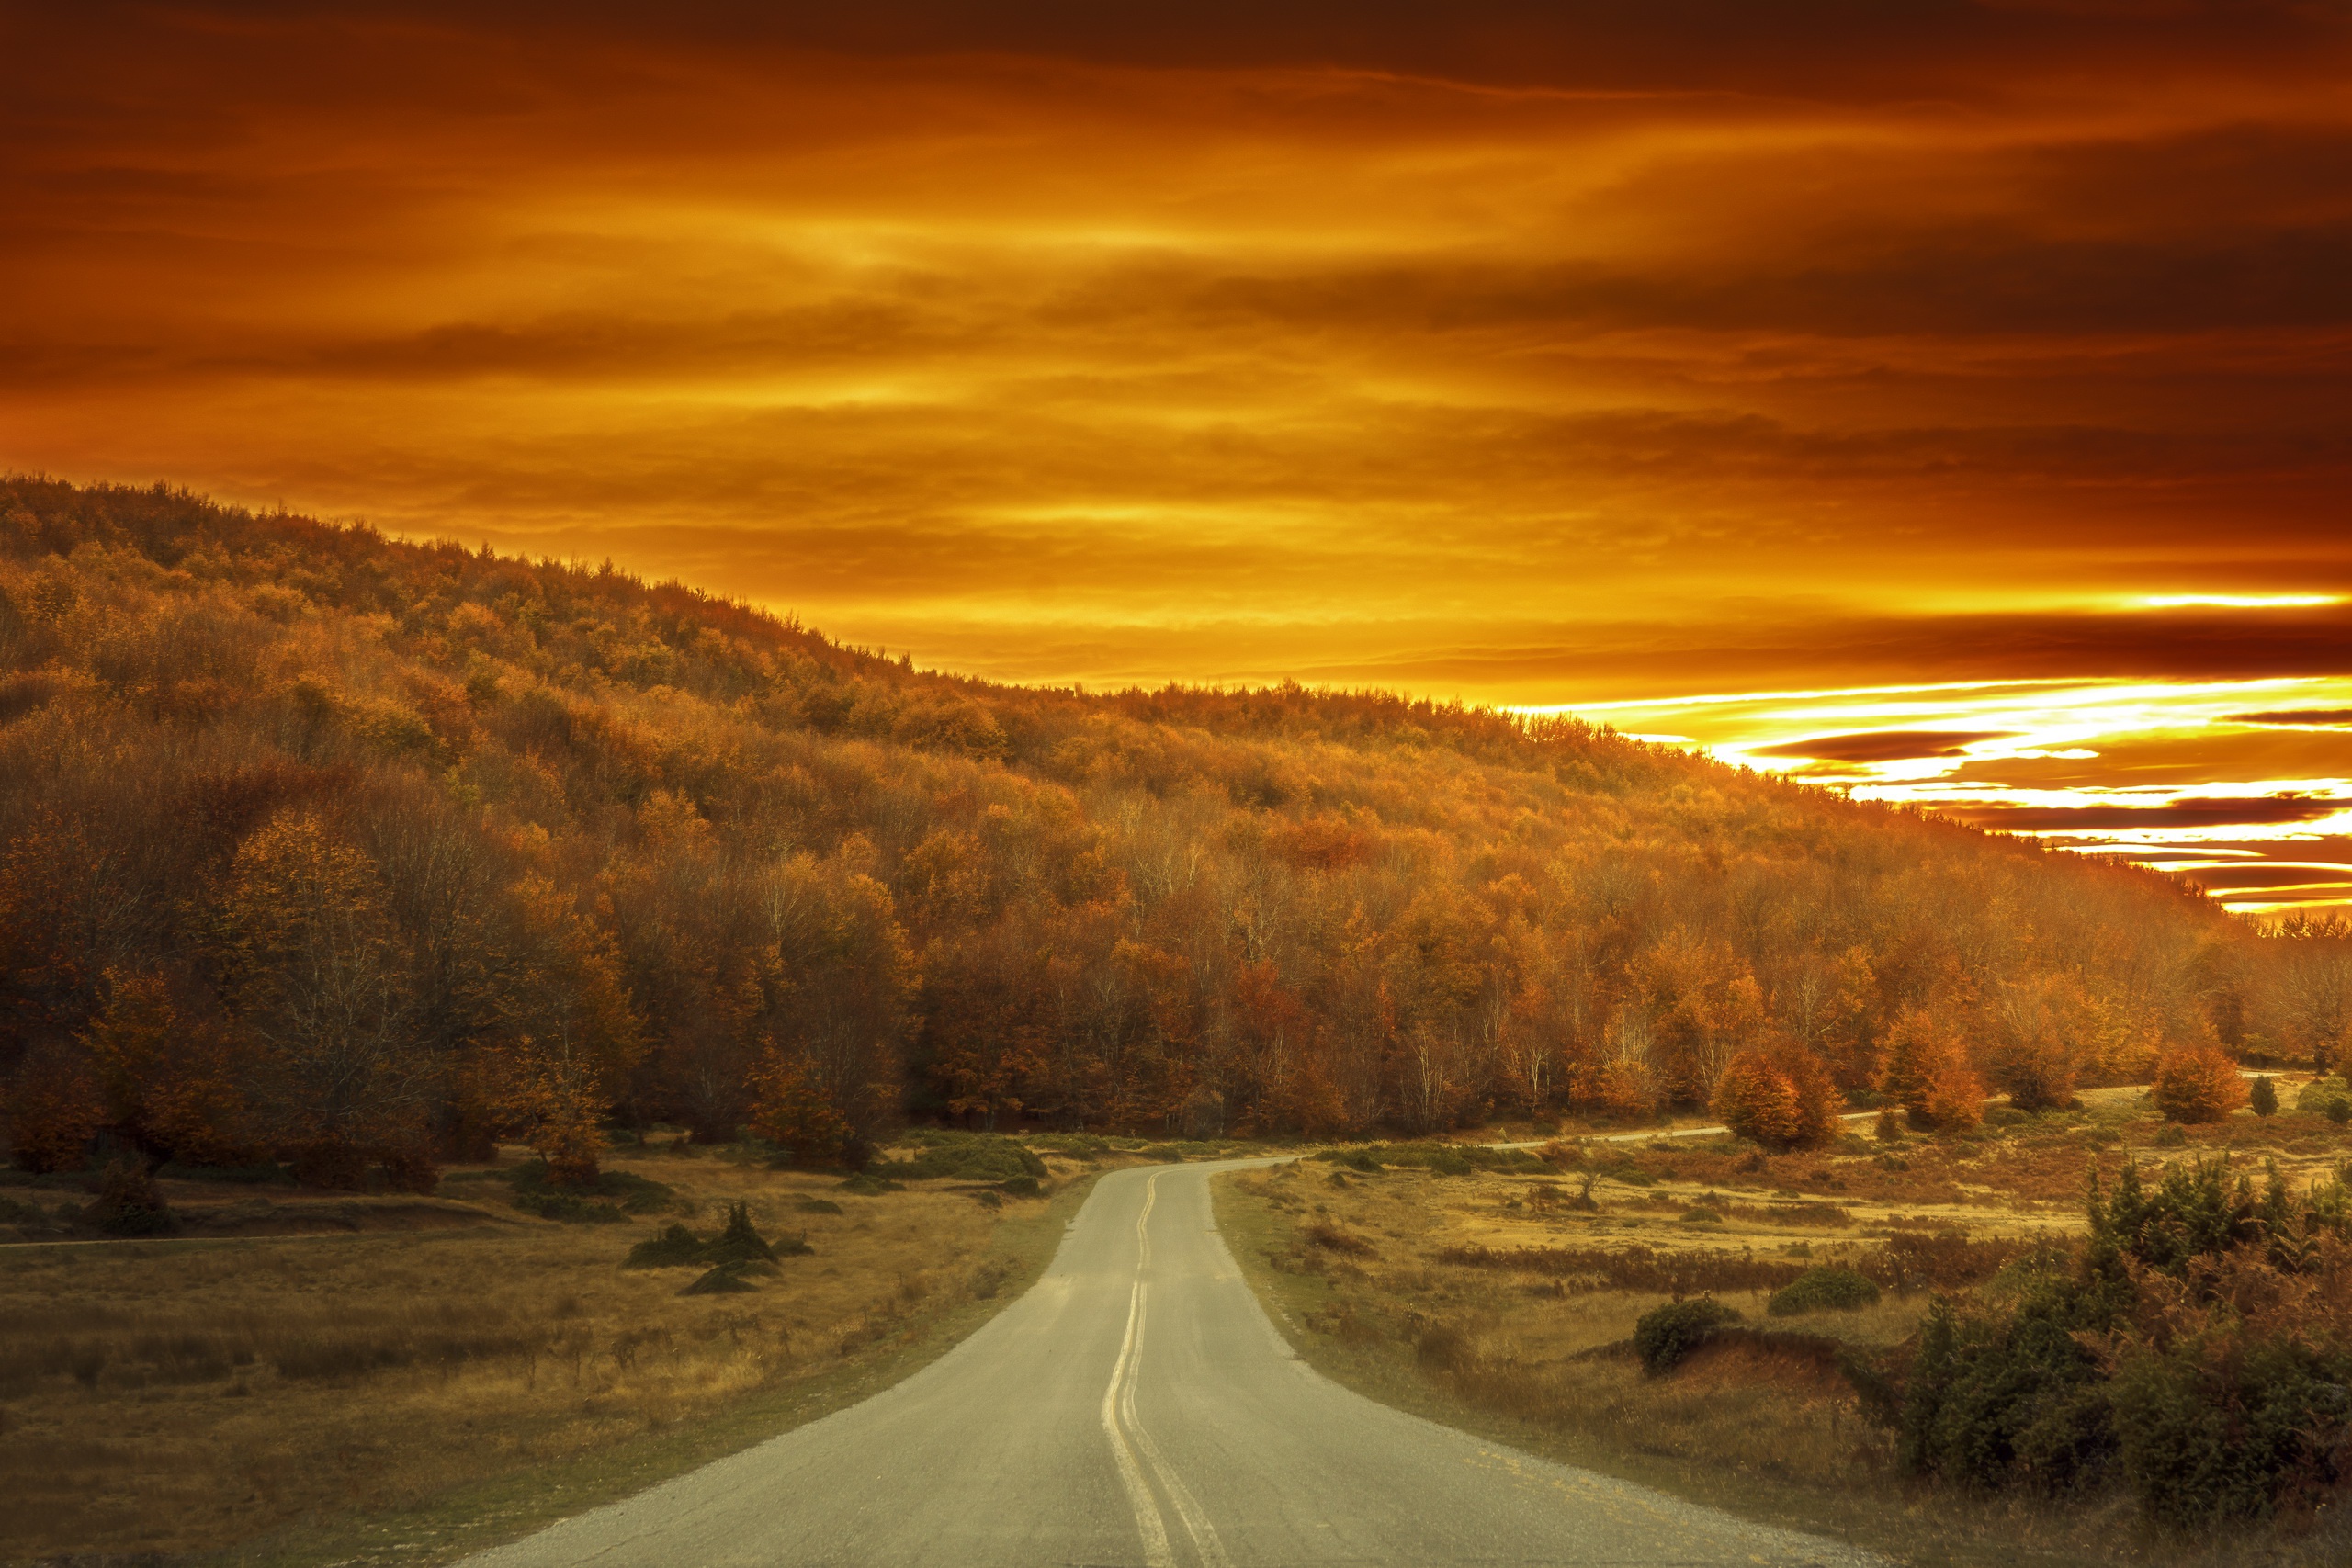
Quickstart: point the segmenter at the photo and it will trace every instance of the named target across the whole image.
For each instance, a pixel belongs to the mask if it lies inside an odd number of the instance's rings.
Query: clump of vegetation
[[[152,1171],[142,1161],[119,1157],[108,1164],[102,1175],[98,1196],[80,1215],[81,1224],[106,1236],[127,1238],[174,1235],[179,1228],[178,1221],[156,1187]]]
[[[1368,1258],[1377,1256],[1376,1249],[1370,1241],[1329,1222],[1318,1221],[1304,1228],[1300,1236],[1308,1246],[1350,1257]]]
[[[632,1216],[663,1213],[672,1206],[675,1194],[670,1186],[629,1172],[604,1170],[572,1184],[560,1183],[545,1161],[532,1160],[501,1175],[511,1184],[514,1207],[541,1218],[566,1223],[608,1224],[624,1222]]]
[[[940,1132],[910,1134],[908,1140],[920,1145],[920,1151],[912,1159],[876,1164],[866,1174],[898,1181],[943,1179],[970,1181],[1005,1182],[1025,1177],[1033,1183],[1048,1174],[1044,1160],[1015,1139],[999,1134]]]
[[[1113,1151],[1112,1144],[1103,1137],[1090,1134],[1030,1134],[1022,1140],[1032,1149],[1095,1163],[1109,1157]]]
[[[873,1197],[906,1190],[902,1182],[875,1174],[870,1171],[861,1171],[840,1182],[838,1190],[859,1196]]]
[[[1852,1311],[1876,1304],[1882,1296],[1878,1283],[1853,1269],[1832,1265],[1814,1268],[1771,1295],[1768,1303],[1768,1313],[1773,1316],[1786,1316],[1818,1311]]]
[[[796,1206],[800,1212],[841,1216],[844,1212],[839,1204],[822,1198],[808,1197],[799,1201]]]
[[[2258,1117],[2267,1118],[2276,1114],[2280,1106],[2274,1080],[2269,1075],[2264,1075],[2255,1079],[2249,1091],[2247,1107]]]
[[[809,1255],[814,1251],[801,1236],[787,1236],[773,1244],[760,1235],[750,1219],[746,1201],[730,1205],[725,1225],[716,1236],[705,1241],[683,1224],[673,1224],[658,1236],[638,1244],[630,1251],[622,1266],[633,1269],[772,1264],[784,1256]]]
[[[2127,1166],[2110,1200],[2092,1191],[2089,1237],[2069,1265],[2024,1270],[2005,1306],[1938,1302],[1927,1324],[1900,1408],[1900,1456],[1909,1470],[1979,1488],[2065,1495],[2120,1475],[2150,1520],[2181,1529],[2269,1517],[2293,1498],[2316,1499],[2352,1481],[2344,1457],[2352,1448],[2352,1196],[2342,1172],[2295,1199],[2274,1169],[2263,1194],[2219,1158],[2174,1163],[2153,1188]]]
[[[1715,1209],[1703,1206],[1694,1206],[1685,1211],[1680,1217],[1681,1223],[1696,1224],[1720,1224],[1724,1216]]]
[[[1740,1313],[1709,1296],[1669,1303],[1645,1314],[1638,1320],[1633,1337],[1634,1348],[1645,1371],[1652,1376],[1664,1375],[1714,1336],[1725,1325],[1740,1321]]]
[[[2317,1078],[2308,1084],[2297,1094],[2296,1108],[2298,1111],[2321,1114],[2340,1124],[2352,1120],[2352,1082],[2340,1076]]]
[[[1817,1055],[1794,1044],[1771,1050],[1753,1049],[1735,1055],[1714,1087],[1711,1108],[1731,1132],[1775,1152],[1823,1147],[1838,1136],[1842,1096],[1826,1063]]]

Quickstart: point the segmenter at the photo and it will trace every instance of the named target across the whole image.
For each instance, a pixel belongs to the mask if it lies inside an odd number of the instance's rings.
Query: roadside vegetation
[[[2154,1092],[2109,1090],[2072,1110],[2026,1113],[1996,1104],[1965,1134],[1849,1133],[1822,1150],[1777,1155],[1744,1139],[1557,1140],[1533,1170],[1426,1145],[1418,1154],[1342,1145],[1290,1167],[1221,1179],[1218,1210],[1231,1246],[1291,1340],[1324,1371],[1382,1400],[1742,1513],[1826,1532],[1920,1563],[2336,1564],[2352,1551],[2352,1135],[2324,1111],[2328,1081],[2290,1074],[2272,1085],[2286,1109],[2186,1126],[2166,1119]]]
[[[349,1196],[184,1170],[153,1184],[172,1231],[149,1240],[71,1241],[103,1175],[18,1179],[0,1190],[0,1466],[12,1494],[0,1517],[0,1561],[227,1554],[221,1562],[319,1562],[401,1540],[403,1561],[433,1561],[650,1483],[874,1391],[975,1326],[1041,1270],[1094,1169],[1139,1157],[1101,1140],[1073,1154],[956,1138],[888,1151],[897,1178],[869,1192],[845,1187],[845,1174],[775,1168],[764,1145],[703,1148],[665,1131],[605,1160],[620,1196],[550,1212],[528,1153],[445,1171],[436,1195]],[[910,1165],[962,1145],[966,1168],[918,1174]],[[989,1174],[1010,1158],[1018,1184]]]

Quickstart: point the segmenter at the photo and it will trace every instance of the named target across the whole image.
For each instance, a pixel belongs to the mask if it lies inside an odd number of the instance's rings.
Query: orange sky
[[[2342,899],[2352,881],[2352,27],[2341,4],[1681,0],[1656,5],[1193,6],[1150,20],[1105,6],[673,6],[652,24],[615,5],[15,6],[0,13],[0,465],[77,479],[165,479],[218,495],[682,576],[932,664],[1035,682],[1305,679],[1572,709],[1755,762],[2186,866],[2248,907]]]

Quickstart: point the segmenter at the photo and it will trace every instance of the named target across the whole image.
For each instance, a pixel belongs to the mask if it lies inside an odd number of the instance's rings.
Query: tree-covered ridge
[[[1817,1064],[1848,1088],[1881,1082],[1891,1049],[1926,1049],[2062,1095],[2075,1078],[2141,1073],[2165,1046],[2209,1040],[2327,1053],[2344,1035],[2341,939],[2267,943],[2179,884],[1753,775],[1591,728],[1365,693],[1022,690],[920,671],[689,588],[211,505],[184,493],[12,480],[0,489],[0,983],[17,1139],[107,1120],[158,1151],[214,1160],[274,1152],[341,1180],[517,1130],[592,1148],[600,1118],[679,1122],[713,1139],[750,1127],[805,1147],[861,1140],[904,1113],[1200,1132],[1448,1128],[1491,1114],[1705,1103],[1743,1049]]]

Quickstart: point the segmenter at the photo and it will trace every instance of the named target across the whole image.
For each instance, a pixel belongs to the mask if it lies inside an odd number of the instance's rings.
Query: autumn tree
[[[2151,1093],[2159,1113],[2172,1122],[2198,1124],[2222,1122],[2248,1100],[2248,1089],[2234,1060],[2211,1043],[2188,1043],[2167,1052],[2159,1061]]]
[[[827,1164],[840,1159],[862,1165],[862,1146],[848,1118],[840,1111],[805,1059],[771,1043],[750,1080],[750,1133],[789,1152],[797,1161]]]
[[[20,1168],[38,1173],[82,1168],[87,1159],[89,1147],[107,1113],[99,1085],[81,1054],[54,1042],[28,1051],[19,1064],[3,1105],[15,1160]]]
[[[231,1166],[250,1163],[262,1155],[243,1079],[232,1042],[213,1021],[187,1017],[163,975],[114,971],[107,976],[107,999],[85,1038],[112,1122],[136,1143],[156,1156],[193,1166]]]
[[[1776,1151],[1825,1146],[1838,1135],[1840,1098],[1826,1065],[1815,1054],[1792,1043],[1773,1048],[1752,1048],[1737,1053],[1719,1077],[1711,1108],[1731,1132]]]
[[[273,818],[239,845],[212,921],[215,953],[237,1025],[257,1040],[265,1057],[252,1078],[263,1131],[305,1180],[326,1186],[357,1187],[369,1163],[382,1165],[397,1180],[430,1181],[426,1107],[435,1086],[434,1066],[416,1053],[407,1033],[400,942],[385,912],[382,886],[367,856],[314,814],[300,810]]]

